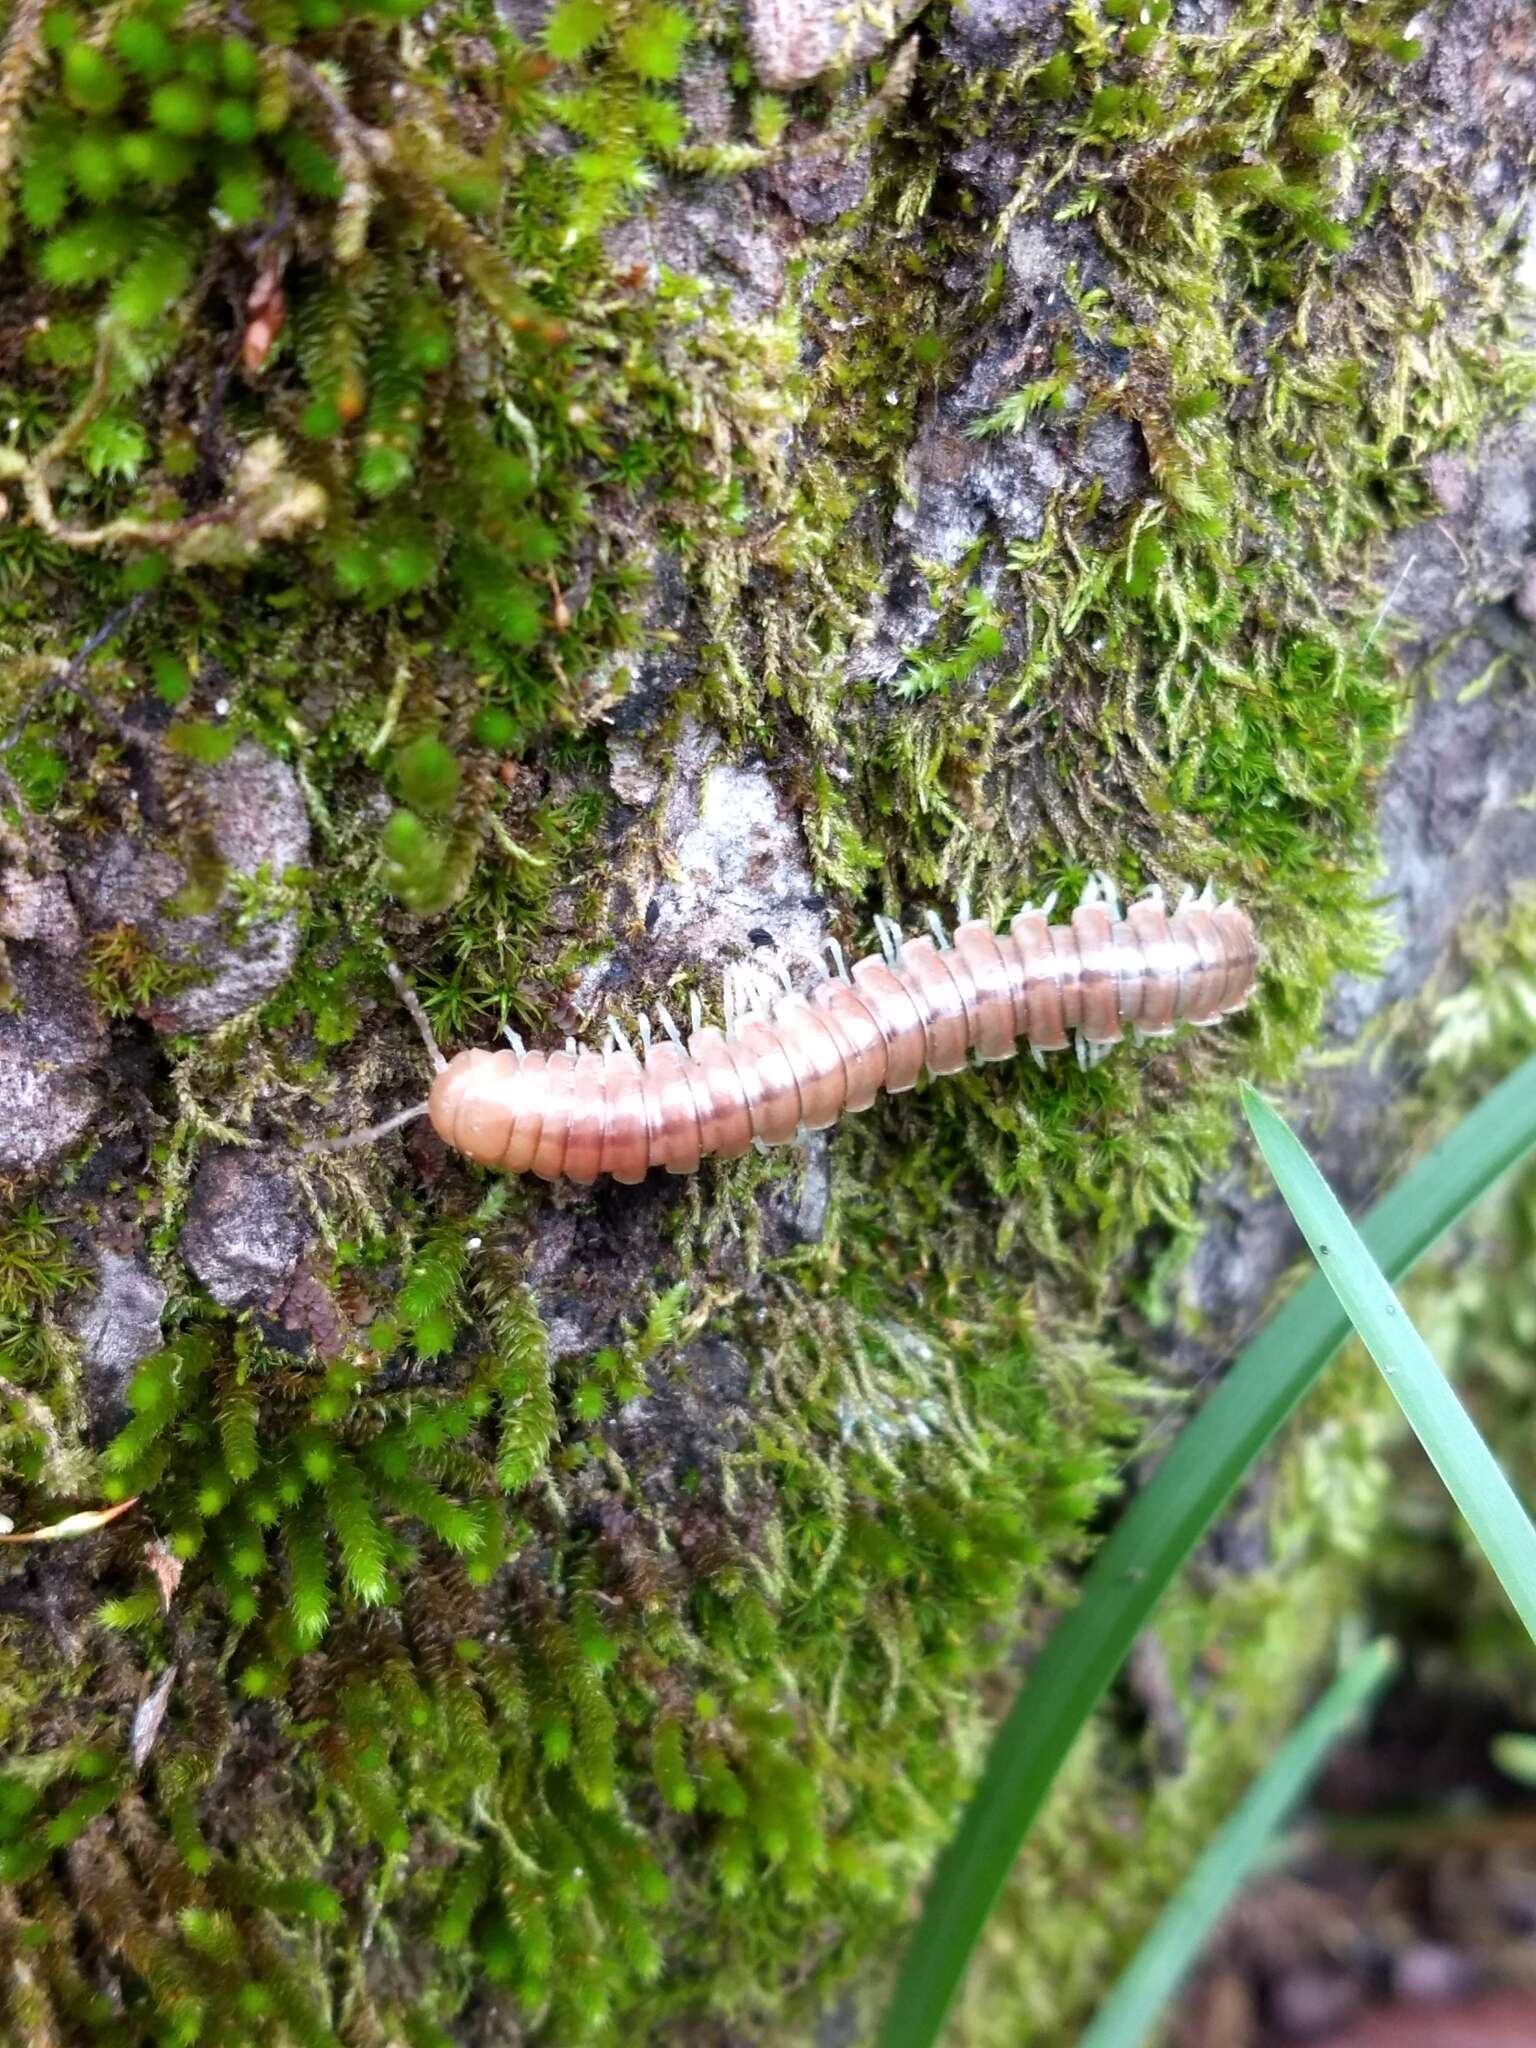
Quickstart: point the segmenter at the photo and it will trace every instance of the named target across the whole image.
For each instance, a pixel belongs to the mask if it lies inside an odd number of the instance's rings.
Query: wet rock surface
[[[84,853],[72,876],[72,891],[85,926],[96,933],[132,926],[155,958],[175,970],[147,1008],[149,1020],[160,1033],[206,1031],[259,1003],[282,984],[297,954],[300,922],[292,909],[235,920],[227,885],[235,877],[276,882],[309,858],[309,825],[299,784],[286,764],[253,742],[243,741],[217,766],[189,770],[149,758],[143,809],[151,817],[175,815],[176,833],[126,828]]]
[[[583,1357],[640,1326],[654,1297],[678,1280],[681,1264],[674,1233],[678,1184],[668,1176],[654,1174],[634,1188],[611,1183],[572,1207],[545,1206],[534,1218],[526,1278],[545,1326],[551,1363],[559,1364]]]
[[[716,1483],[723,1459],[744,1446],[751,1428],[750,1396],[752,1368],[745,1354],[731,1343],[706,1338],[677,1351],[662,1370],[653,1371],[651,1391],[623,1407],[605,1432],[646,1497],[663,1502],[677,1498],[680,1488],[703,1481]]]
[[[678,1181],[655,1173],[637,1187],[608,1185],[570,1207],[544,1205],[533,1219],[527,1279],[547,1331],[550,1358],[555,1364],[581,1358],[640,1326],[655,1295],[672,1286],[684,1270],[677,1240]],[[781,1155],[785,1170],[764,1183],[758,1193],[759,1227],[755,1256],[769,1259],[820,1240],[830,1204],[830,1155],[825,1133],[812,1133]],[[747,1281],[749,1253],[740,1236],[727,1234],[714,1241],[693,1243],[694,1284]]]
[[[178,1250],[193,1274],[219,1304],[227,1308],[280,1307],[310,1236],[293,1181],[279,1166],[258,1155],[226,1150],[211,1154],[199,1168],[191,1192],[187,1220],[179,1236]]]
[[[761,1202],[764,1224],[764,1251],[769,1256],[779,1256],[796,1248],[819,1242],[824,1232],[831,1199],[831,1171],[829,1141],[826,1132],[805,1133],[791,1155],[792,1169],[788,1176],[770,1185]]]

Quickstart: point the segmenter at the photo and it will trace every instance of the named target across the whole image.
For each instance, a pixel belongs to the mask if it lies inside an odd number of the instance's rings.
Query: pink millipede
[[[967,918],[949,940],[934,919],[935,936],[905,939],[891,920],[876,920],[883,951],[846,970],[834,946],[835,971],[805,993],[769,987],[753,969],[728,975],[726,1029],[702,1024],[696,1008],[687,1044],[663,1010],[664,1038],[646,1041],[643,1063],[616,1028],[605,1051],[466,1050],[444,1063],[423,1028],[439,1069],[424,1111],[445,1143],[490,1168],[588,1184],[604,1174],[633,1185],[657,1165],[677,1174],[695,1171],[704,1157],[737,1158],[753,1143],[775,1145],[869,1107],[879,1090],[907,1091],[922,1073],[949,1074],[968,1062],[1006,1059],[1025,1041],[1035,1054],[1067,1048],[1074,1032],[1084,1058],[1119,1040],[1128,1025],[1143,1036],[1164,1035],[1179,1023],[1208,1024],[1243,1007],[1253,990],[1259,953],[1251,919],[1238,905],[1188,893],[1171,915],[1156,889],[1118,916],[1112,888],[1095,877],[1067,925],[1049,923],[1049,906],[1022,910],[1005,933]],[[376,1128],[380,1132],[423,1112],[419,1108]]]

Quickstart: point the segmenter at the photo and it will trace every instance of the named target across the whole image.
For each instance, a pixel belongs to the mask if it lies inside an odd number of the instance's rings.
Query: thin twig
[[[35,690],[14,721],[10,734],[0,742],[0,756],[18,746],[39,705],[62,690],[79,697],[101,724],[132,743],[141,743],[143,735],[99,702],[83,684],[82,677],[88,662],[126,626],[148,602],[151,592],[140,592],[116,609],[82,644],[80,648]]]
[[[16,144],[21,110],[41,49],[41,29],[47,0],[18,0],[0,57],[0,189],[7,185],[16,154]]]
[[[1363,644],[1363,650],[1368,650],[1372,645],[1385,621],[1392,606],[1407,580],[1416,560],[1416,552],[1410,552],[1391,588],[1386,595]]]

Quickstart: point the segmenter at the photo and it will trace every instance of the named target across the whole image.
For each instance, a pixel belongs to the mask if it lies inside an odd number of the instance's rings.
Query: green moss
[[[1413,1318],[1470,1407],[1522,1497],[1529,1497],[1532,1385],[1529,1335],[1536,1306],[1531,1283],[1531,1237],[1536,1208],[1536,1178],[1528,1170],[1515,1174],[1468,1218],[1451,1250],[1421,1267],[1404,1295]],[[1478,1684],[1507,1700],[1512,1719],[1526,1716],[1534,1675],[1531,1648],[1442,1491],[1410,1445],[1395,1463],[1391,1515],[1372,1557],[1372,1593],[1388,1622],[1421,1648],[1426,1683]],[[1536,901],[1528,887],[1516,892],[1507,921],[1473,920],[1458,934],[1457,985],[1450,994],[1437,987],[1391,1022],[1384,1049],[1390,1058],[1404,1044],[1424,1047],[1424,1069],[1413,1106],[1420,1119],[1444,1122],[1466,1101],[1488,1090],[1515,1061],[1536,1051],[1536,981],[1531,966],[1536,929]]]
[[[1270,1498],[1243,1513],[1266,1564],[1237,1578],[1196,1565],[1157,1618],[1173,1713],[1183,1720],[1183,1756],[1158,1756],[1168,1733],[1126,1704],[1107,1714],[1071,1762],[990,1926],[952,2032],[957,2048],[999,2048],[1032,2024],[1070,2037],[1085,2021],[1186,1868],[1190,1850],[1214,1830],[1295,1715],[1299,1690],[1340,1624],[1359,1614],[1363,1591],[1376,1623],[1411,1647],[1420,1684],[1461,1692],[1472,1682],[1507,1701],[1512,1724],[1529,1716],[1534,1671],[1528,1640],[1367,1356],[1352,1344],[1292,1425]],[[1517,894],[1507,917],[1472,920],[1424,994],[1383,1014],[1359,1057],[1406,1082],[1391,1109],[1405,1143],[1420,1149],[1536,1049],[1536,992],[1530,967],[1536,910],[1528,890]],[[1520,1487],[1531,1433],[1532,1237],[1536,1181],[1527,1169],[1491,1194],[1458,1230],[1450,1252],[1424,1261],[1403,1290],[1409,1310]],[[1079,1898],[1090,1887],[1098,1904],[1085,1916]],[[1127,1792],[1151,1768],[1145,1792]],[[1317,1086],[1326,1111],[1327,1075]]]
[[[838,1133],[825,1237],[740,1292],[716,1254],[733,1237],[756,1262],[761,1199],[796,1164],[750,1160],[691,1184],[629,1320],[590,1356],[553,1365],[521,1253],[540,1194],[451,1168],[431,1183],[384,1151],[290,1162],[325,1218],[313,1352],[178,1289],[121,1431],[91,1466],[54,1306],[72,1277],[41,1211],[0,1244],[2,1340],[25,1348],[4,1443],[36,1498],[145,1498],[90,1553],[100,1607],[77,1665],[38,1669],[39,1628],[0,1620],[0,1709],[26,1731],[0,1778],[1,1948],[13,2024],[30,2040],[444,2043],[472,2022],[565,2044],[732,2012],[767,2038],[803,2039],[816,2003],[895,1931],[970,1779],[1013,1645],[1058,1602],[1143,1412],[1143,1363],[1112,1332],[1187,1245],[1197,1179],[1227,1149],[1235,1074],[1286,1075],[1315,1027],[1328,978],[1372,957],[1370,795],[1402,711],[1399,677],[1368,629],[1372,543],[1425,509],[1424,457],[1469,439],[1520,384],[1478,222],[1430,182],[1356,202],[1348,177],[1373,126],[1394,119],[1403,9],[1241,8],[1221,37],[1177,36],[1162,9],[1073,9],[1071,47],[980,78],[906,55],[838,138],[873,150],[868,198],[817,242],[803,311],[748,324],[701,278],[616,274],[603,240],[662,169],[729,177],[786,146],[788,111],[740,66],[737,30],[670,6],[561,4],[533,51],[477,6],[411,29],[407,9],[261,0],[227,22],[150,0],[96,30],[57,10],[10,112],[17,176],[6,279],[49,309],[4,372],[15,517],[0,528],[1,708],[28,706],[27,744],[8,758],[35,818],[89,832],[109,822],[115,742],[65,694],[32,704],[66,618],[81,638],[129,593],[146,598],[89,675],[104,706],[169,705],[173,745],[199,759],[249,732],[293,764],[316,826],[313,876],[202,892],[302,910],[302,956],[260,1014],[174,1044],[144,1203],[154,1257],[169,1263],[202,1146],[354,1122],[419,1061],[374,947],[386,934],[452,1044],[511,1024],[556,1037],[571,975],[604,924],[605,715],[642,647],[647,556],[674,556],[705,626],[695,676],[671,704],[764,749],[795,799],[838,927],[966,892],[991,915],[1104,867],[1125,886],[1211,875],[1254,907],[1267,943],[1262,1001],[1242,1028],[1041,1075],[1028,1061],[931,1084]],[[1269,1575],[1169,1613],[1167,1646],[1190,1728],[1190,1773],[1134,1794],[1138,1734],[1107,1719],[1024,1882],[1033,1934],[1016,2010],[1059,2029],[1278,1723],[1301,1673]],[[1064,477],[1030,538],[927,568],[931,613],[890,686],[848,678],[890,551],[870,533],[899,503],[924,410],[955,386],[1007,291],[1000,237],[1031,219],[1082,224],[1109,282],[1068,271],[1038,359],[967,424],[980,436],[1059,435]],[[1344,1571],[1319,1483],[1375,1471],[1372,1426],[1322,1406],[1275,1515],[1279,1556],[1321,1633]],[[654,1486],[642,1421],[702,1331],[745,1363],[747,1394]],[[704,48],[736,68],[731,135],[690,141],[673,81]],[[169,985],[136,933],[93,942],[92,988],[123,1015]],[[1017,190],[998,221],[944,167],[944,149],[985,131],[1015,152]],[[1147,488],[1116,512],[1079,450],[1098,421],[1134,432]],[[1075,1948],[1043,1893],[1056,1856],[1105,1894],[1103,1925]],[[131,1756],[143,1675],[177,1665],[169,1708],[142,1761]],[[1371,206],[1392,205],[1393,234],[1359,235]]]

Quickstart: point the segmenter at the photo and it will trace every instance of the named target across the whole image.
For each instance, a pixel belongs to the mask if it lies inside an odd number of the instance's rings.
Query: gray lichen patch
[[[56,871],[35,874],[19,863],[0,869],[0,940],[37,943],[56,956],[71,955],[79,951],[81,940],[79,921],[63,874]]]
[[[102,1246],[96,1250],[96,1285],[75,1304],[71,1325],[80,1353],[87,1405],[95,1431],[118,1427],[126,1414],[122,1398],[135,1369],[162,1341],[161,1318],[168,1301],[168,1290],[139,1256]]]
[[[860,65],[879,53],[921,8],[922,0],[853,0],[853,4],[828,4],[828,0],[754,0],[748,8],[748,31],[758,76],[766,86],[782,90],[806,85],[828,71]]]
[[[1536,877],[1536,817],[1529,804],[1536,777],[1536,724],[1530,684],[1536,677],[1536,639],[1517,608],[1529,533],[1536,531],[1536,420],[1497,437],[1476,459],[1442,462],[1431,473],[1442,515],[1404,533],[1394,551],[1384,617],[1412,641],[1426,665],[1427,683],[1383,784],[1379,829],[1391,888],[1386,911],[1394,941],[1379,978],[1345,977],[1334,997],[1334,1027],[1342,1038],[1356,1038],[1371,1018],[1425,985],[1463,919],[1478,909],[1506,905],[1514,888]]]
[[[88,1132],[102,1107],[103,1093],[97,1071],[108,1050],[108,1034],[104,1018],[79,980],[75,961],[20,944],[11,951],[10,972],[14,991],[13,1006],[0,1011],[0,1172],[33,1173],[56,1163]]]
[[[691,730],[678,750],[679,775],[663,826],[669,853],[666,875],[652,894],[644,919],[657,952],[719,964],[766,950],[795,972],[816,963],[826,929],[806,850],[802,822],[764,765],[727,760],[713,736]]]
[[[261,1157],[226,1149],[208,1157],[197,1173],[178,1248],[189,1269],[219,1304],[228,1308],[277,1307],[283,1300],[311,1233],[300,1213],[294,1184],[279,1166]]]

